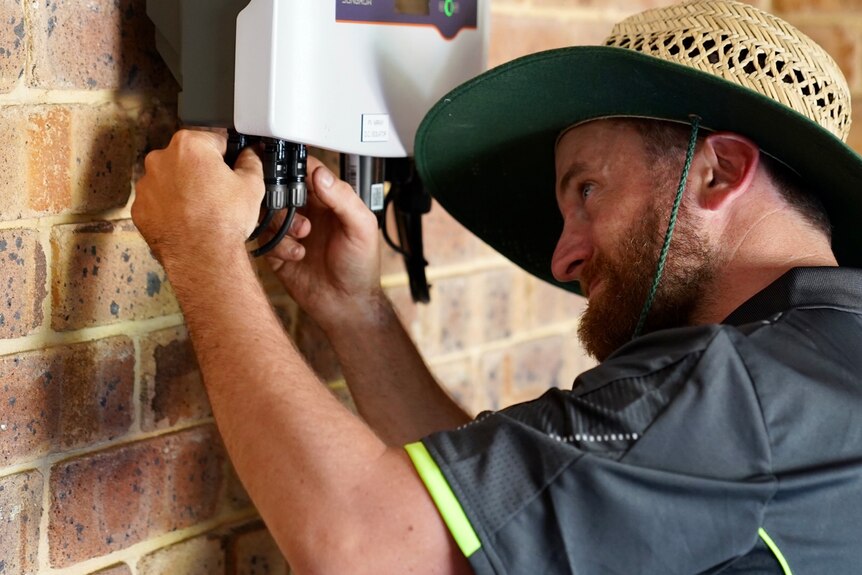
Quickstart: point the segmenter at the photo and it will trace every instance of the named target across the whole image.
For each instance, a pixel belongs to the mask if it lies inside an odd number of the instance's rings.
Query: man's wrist
[[[353,300],[339,313],[325,320],[317,320],[319,325],[335,348],[343,345],[351,345],[357,335],[384,330],[394,322],[399,321],[391,303],[381,289],[363,298],[357,298]]]

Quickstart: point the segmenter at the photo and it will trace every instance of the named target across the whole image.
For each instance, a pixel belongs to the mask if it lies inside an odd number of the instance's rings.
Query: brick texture
[[[155,551],[138,561],[137,570],[138,575],[215,575],[225,573],[225,554],[222,540],[215,536],[202,536]]]
[[[0,93],[8,92],[16,86],[23,75],[26,56],[27,31],[23,15],[21,0],[6,0],[0,7]]]
[[[131,192],[132,175],[139,155],[133,128],[134,119],[118,105],[107,104],[96,107],[84,106],[75,108],[71,132],[73,199],[71,209],[76,213],[89,213],[125,205]]]
[[[142,90],[160,88],[175,92],[176,88],[170,75],[154,48],[155,29],[146,16],[144,0],[92,0],[83,5],[76,0],[46,0],[33,5],[34,26],[31,31],[33,35],[34,55],[32,85],[39,88],[92,90],[99,89]]]
[[[30,111],[26,134],[26,148],[28,152],[26,176],[26,198],[29,204],[27,212],[32,214],[51,213],[58,213],[69,210],[72,205],[71,170],[71,109],[65,106],[39,106]]]
[[[131,575],[131,571],[128,565],[124,564],[119,564],[93,573],[90,575]]]
[[[191,344],[185,328],[181,327],[155,332],[141,342],[142,409],[142,427],[148,431],[186,423],[211,416],[211,410]]]
[[[18,337],[30,334],[42,324],[43,320],[42,304],[46,295],[46,265],[44,253],[35,230],[0,230],[0,281],[4,290],[0,305],[0,339]]]
[[[147,245],[129,220],[115,223],[101,222],[79,225],[65,225],[56,227],[52,236],[54,279],[52,287],[53,311],[52,328],[63,331],[124,321],[150,318],[179,312],[179,308],[162,268],[152,256]]]
[[[198,428],[121,447],[57,464],[51,473],[51,504],[48,533],[51,565],[59,568],[125,548],[151,537],[186,527],[214,517],[223,480],[224,452],[213,428]]]
[[[132,394],[134,377],[134,351],[131,341],[123,336],[95,342],[0,357],[0,461],[2,465],[29,460],[48,453],[108,440],[123,434],[128,430],[133,418]]]
[[[0,478],[0,574],[21,575],[35,575],[38,569],[39,526],[42,508],[43,478],[37,470]]]
[[[272,537],[262,524],[258,524],[237,533],[231,538],[228,548],[228,562],[226,575],[286,575],[290,574],[290,569]]]
[[[484,354],[481,360],[482,379],[488,387],[499,390],[501,405],[534,399],[551,387],[570,387],[574,374],[563,373],[565,342],[563,337],[553,336],[517,344],[508,349],[491,351]]]

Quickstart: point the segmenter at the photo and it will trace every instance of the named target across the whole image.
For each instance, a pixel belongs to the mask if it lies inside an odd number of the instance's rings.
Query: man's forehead
[[[602,150],[624,146],[628,143],[640,143],[637,131],[632,127],[619,120],[601,119],[569,126],[559,134],[555,147],[555,154],[557,165],[564,161],[568,166],[575,162],[584,162],[583,155],[589,155],[590,151]]]

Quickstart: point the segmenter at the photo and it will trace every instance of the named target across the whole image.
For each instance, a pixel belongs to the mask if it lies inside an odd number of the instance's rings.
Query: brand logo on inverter
[[[373,0],[341,0],[341,3],[344,4],[353,5],[370,6],[373,4]]]

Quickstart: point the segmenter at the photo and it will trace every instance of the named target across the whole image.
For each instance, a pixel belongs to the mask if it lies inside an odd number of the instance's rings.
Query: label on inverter
[[[343,22],[355,22],[402,25],[422,25],[436,27],[444,38],[452,39],[463,29],[475,29],[478,24],[478,0],[336,0],[336,20]]]

